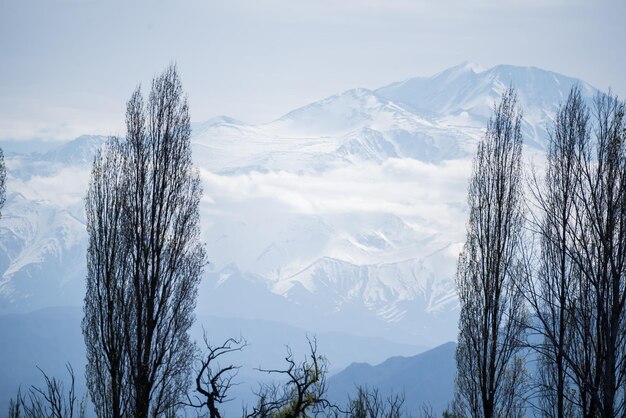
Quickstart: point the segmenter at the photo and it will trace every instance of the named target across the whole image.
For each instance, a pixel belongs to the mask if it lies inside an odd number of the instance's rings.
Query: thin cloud
[[[367,164],[345,167],[318,174],[297,174],[283,171],[266,173],[254,172],[246,174],[223,176],[203,170],[202,175],[205,186],[205,193],[218,205],[220,201],[243,202],[265,199],[273,200],[281,204],[285,210],[305,214],[340,214],[366,212],[388,213],[403,217],[419,217],[440,222],[449,218],[450,213],[464,204],[469,165],[467,161],[448,161],[438,166],[407,159],[391,159],[381,164]]]

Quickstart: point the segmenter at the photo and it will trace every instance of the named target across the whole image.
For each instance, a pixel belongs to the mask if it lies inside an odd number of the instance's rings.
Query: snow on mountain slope
[[[359,89],[349,90],[295,110],[272,123],[252,126],[224,115],[193,126],[192,144],[195,163],[199,167],[205,193],[201,205],[202,228],[210,263],[198,299],[198,312],[277,320],[319,331],[350,330],[358,334],[380,336],[405,342],[434,344],[456,337],[457,304],[453,281],[456,259],[464,239],[467,179],[471,165],[471,154],[483,131],[493,103],[510,82],[518,88],[521,104],[527,117],[524,134],[534,153],[545,143],[546,129],[560,102],[566,97],[574,79],[533,68],[501,66],[486,70],[467,63],[430,77],[412,79],[375,90]],[[107,138],[84,136],[45,153],[7,155],[9,197],[0,222],[0,313],[29,310],[55,304],[82,304],[86,240],[83,207],[93,153]],[[595,89],[580,81],[587,98]]]
[[[516,87],[519,97],[519,103],[524,111],[524,131],[527,144],[543,147],[547,134],[546,128],[551,122],[558,107],[566,98],[572,86],[579,83],[584,97],[590,100],[597,91],[594,87],[577,79],[532,67],[521,67],[506,65],[499,65],[487,70],[470,63],[464,63],[458,66],[445,70],[431,77],[419,77],[388,85],[376,90],[377,94],[411,107],[418,112],[427,114],[440,123],[460,127],[483,128],[492,112],[494,104],[509,85]]]
[[[44,154],[44,159],[57,163],[73,165],[80,165],[91,164],[95,153],[108,138],[104,136],[90,135],[83,135],[67,144],[63,145]]]
[[[376,93],[397,102],[410,105],[416,110],[433,116],[451,114],[461,111],[467,111],[479,106],[481,110],[493,106],[493,99],[502,85],[494,85],[484,79],[485,69],[478,69],[470,63],[464,63],[458,66],[447,69],[430,77],[416,77],[400,82],[393,83],[387,86],[377,89]]]
[[[370,90],[360,88],[346,91],[295,110],[266,126],[269,130],[279,133],[295,134],[306,137],[315,136],[337,136],[366,126],[381,131],[395,130],[399,129],[412,130],[418,128],[427,129],[435,127],[433,123],[411,112]]]
[[[356,300],[363,303],[367,307],[378,312],[389,321],[394,322],[401,320],[404,312],[398,312],[396,316],[390,314],[394,304],[403,301],[419,301],[426,312],[434,312],[454,295],[453,286],[446,289],[435,288],[433,284],[453,275],[455,270],[448,265],[435,266],[427,259],[412,259],[394,263],[373,265],[357,265],[333,258],[325,257],[292,276],[277,283],[272,290],[298,303],[298,291],[305,289],[308,293],[318,296],[329,312],[340,310],[345,303]],[[449,256],[440,257],[446,263]]]
[[[56,208],[44,202],[29,200],[17,192],[8,196],[6,208],[3,212],[0,230],[0,268],[3,273],[0,279],[0,311],[22,311],[34,309],[43,306],[74,304],[81,299],[84,293],[83,281],[85,268],[84,264],[86,245],[84,222],[65,210]]]
[[[214,172],[227,173],[276,170],[319,172],[351,162],[366,160],[381,161],[391,157],[410,158],[431,162],[466,156],[469,150],[464,144],[474,141],[462,131],[439,125],[420,116],[366,89],[353,89],[292,111],[274,122],[257,126],[251,126],[228,118],[220,117],[203,124],[196,125],[194,140],[194,151],[197,160],[205,162]]]

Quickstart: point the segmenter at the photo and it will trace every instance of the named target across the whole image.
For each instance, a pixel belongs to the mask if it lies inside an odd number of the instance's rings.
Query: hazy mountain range
[[[457,257],[464,239],[467,179],[470,171],[472,151],[483,132],[495,101],[509,84],[517,88],[525,116],[524,131],[527,155],[541,154],[553,115],[573,84],[579,83],[585,96],[590,98],[596,90],[580,80],[535,68],[497,66],[487,70],[467,62],[430,77],[414,78],[372,90],[360,88],[343,92],[295,110],[268,124],[252,125],[223,116],[193,125],[193,155],[205,186],[200,215],[210,263],[201,287],[197,310],[199,314],[278,321],[317,332],[340,331],[357,335],[383,337],[399,342],[431,346],[455,339],[458,308],[453,279]],[[45,152],[7,153],[8,193],[0,224],[0,310],[2,314],[30,311],[49,306],[81,306],[84,286],[86,238],[83,205],[94,151],[107,139],[103,136],[84,136]]]
[[[423,401],[441,411],[451,399],[454,373],[454,344],[447,344],[413,357],[388,357],[400,355],[410,356],[457,337],[458,304],[454,283],[456,259],[464,241],[466,214],[466,191],[473,150],[483,133],[495,101],[510,84],[517,88],[525,117],[523,127],[526,161],[541,159],[554,113],[576,82],[589,100],[597,91],[583,81],[535,68],[497,66],[487,70],[468,62],[429,77],[414,78],[375,89],[352,89],[295,110],[270,123],[253,126],[223,115],[193,126],[192,144],[195,163],[199,169],[205,190],[200,212],[209,261],[199,294],[195,338],[203,326],[214,343],[240,334],[252,344],[234,362],[244,365],[230,411],[237,415],[242,402],[253,402],[251,389],[259,378],[254,366],[279,366],[287,343],[300,355],[306,355],[306,335],[318,335],[319,351],[331,361],[330,397],[341,403],[359,384],[378,387],[383,395],[406,392],[408,410],[418,412]],[[0,354],[3,383],[0,387],[0,407],[3,411],[16,388],[40,381],[36,365],[61,378],[65,361],[73,363],[80,388],[83,384],[84,350],[79,326],[84,289],[86,238],[84,202],[94,152],[108,139],[104,136],[84,136],[40,152],[41,142],[23,143],[19,148],[30,152],[6,152],[8,198],[0,222]]]

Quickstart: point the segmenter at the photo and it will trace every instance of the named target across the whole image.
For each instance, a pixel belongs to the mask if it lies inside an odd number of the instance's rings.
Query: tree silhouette
[[[146,104],[139,87],[132,95],[126,110],[126,138],[113,141],[95,160],[86,206],[89,236],[87,289],[83,327],[89,362],[87,369],[91,398],[102,416],[116,416],[129,415],[140,418],[159,415],[176,410],[185,398],[193,355],[193,346],[187,332],[192,324],[198,286],[205,261],[205,247],[200,243],[199,204],[202,192],[198,173],[193,169],[189,139],[191,134],[187,101],[175,66],[171,66],[153,80]]]
[[[521,338],[525,328],[525,314],[522,294],[514,281],[521,272],[520,261],[521,232],[523,223],[521,153],[522,149],[521,112],[517,107],[516,93],[510,87],[503,95],[489,122],[485,138],[478,144],[468,191],[468,201],[470,210],[466,243],[458,260],[457,285],[461,309],[459,328],[459,341],[456,354],[457,366],[455,411],[458,415],[485,418],[519,416],[522,408],[518,398],[523,377],[523,364],[517,356],[522,346]]]

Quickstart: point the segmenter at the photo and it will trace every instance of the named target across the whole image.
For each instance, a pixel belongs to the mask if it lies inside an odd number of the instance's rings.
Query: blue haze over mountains
[[[457,338],[458,303],[454,286],[455,261],[464,240],[466,216],[466,190],[473,149],[482,135],[494,103],[509,84],[517,88],[524,113],[525,158],[541,160],[553,114],[576,82],[588,100],[597,90],[580,80],[531,67],[496,66],[488,70],[467,62],[430,77],[409,79],[374,90],[359,88],[338,94],[293,111],[272,122],[255,126],[223,116],[193,125],[192,147],[205,189],[200,213],[210,262],[200,288],[197,310],[199,320],[221,324],[220,339],[231,325],[237,335],[247,321],[276,337],[272,349],[261,337],[246,361],[273,362],[283,359],[282,344],[301,344],[306,333],[319,335],[320,351],[330,358],[334,373],[354,362],[378,363],[394,355],[410,356]],[[106,140],[106,136],[84,136],[42,152],[35,144],[29,152],[7,150],[7,200],[0,222],[0,325],[3,335],[0,353],[6,375],[0,390],[0,409],[20,384],[27,385],[36,375],[35,364],[47,364],[60,374],[66,361],[73,361],[78,375],[82,375],[82,341],[79,326],[84,288],[86,239],[83,206],[94,151]],[[348,388],[347,376],[364,376],[366,366],[352,366],[332,380],[340,388]],[[441,373],[442,387],[449,387],[450,373]],[[427,366],[418,361],[412,366],[417,374]],[[443,368],[453,367],[453,357],[447,356]],[[392,368],[393,361],[377,367]],[[74,324],[70,331],[62,324]],[[48,343],[55,348],[41,350]]]

